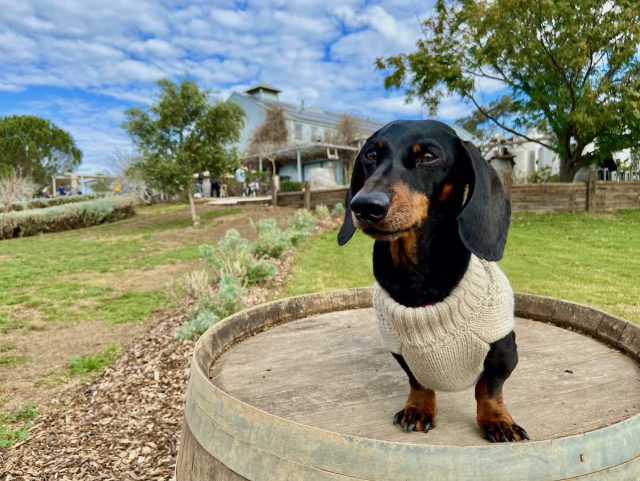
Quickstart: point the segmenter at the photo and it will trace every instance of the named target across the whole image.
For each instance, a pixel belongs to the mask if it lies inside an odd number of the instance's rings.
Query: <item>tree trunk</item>
[[[197,214],[194,201],[193,194],[191,188],[191,186],[187,186],[187,194],[189,202],[191,215],[193,224],[194,227],[198,227],[200,224],[200,218]]]
[[[560,182],[572,182],[575,175],[580,168],[589,164],[588,160],[582,155],[586,145],[585,141],[579,140],[573,150],[571,150],[570,137],[567,137],[566,148],[566,153],[560,152],[561,161],[560,162]]]
[[[570,159],[561,159],[560,168],[560,182],[572,182],[575,174],[577,170],[572,163]]]

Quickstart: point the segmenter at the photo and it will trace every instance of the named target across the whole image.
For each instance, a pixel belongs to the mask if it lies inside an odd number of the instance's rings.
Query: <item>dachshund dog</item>
[[[529,438],[525,430],[514,422],[505,405],[502,388],[518,361],[513,324],[513,293],[506,278],[494,262],[502,257],[510,221],[510,204],[497,174],[474,145],[459,138],[453,129],[438,121],[394,121],[373,134],[365,143],[356,159],[347,196],[344,222],[338,234],[338,243],[343,246],[358,228],[374,239],[373,264],[375,278],[374,303],[383,342],[409,377],[410,393],[404,407],[393,419],[407,431],[428,431],[436,426],[437,408],[435,390],[457,391],[475,385],[477,420],[483,437],[491,442],[521,441]]]

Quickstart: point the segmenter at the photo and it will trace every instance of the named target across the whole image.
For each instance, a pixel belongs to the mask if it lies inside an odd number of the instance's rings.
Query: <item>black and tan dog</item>
[[[397,306],[389,311],[405,313],[408,321],[401,319],[389,329],[407,330],[391,351],[409,377],[410,393],[403,409],[396,414],[393,424],[400,423],[406,431],[428,431],[436,426],[437,405],[434,389],[447,389],[438,386],[459,386],[440,380],[449,376],[445,369],[467,369],[467,385],[475,385],[478,423],[485,438],[494,443],[529,439],[525,430],[514,422],[504,402],[502,388],[519,360],[512,326],[498,338],[484,339],[486,346],[480,357],[468,355],[467,348],[453,359],[436,366],[435,374],[421,376],[417,371],[430,354],[416,354],[416,346],[429,336],[423,332],[411,332],[418,310],[432,308],[425,321],[429,335],[447,330],[429,320],[434,312],[445,312],[446,316],[458,316],[449,312],[450,299],[471,307],[471,317],[492,312],[484,307],[492,302],[480,297],[466,304],[458,299],[463,279],[467,279],[471,266],[482,275],[497,279],[507,286],[501,295],[509,311],[505,315],[513,317],[513,295],[504,276],[494,264],[502,257],[510,220],[510,205],[498,176],[472,144],[461,140],[451,128],[439,121],[398,121],[388,124],[369,138],[356,158],[346,202],[345,219],[338,235],[339,245],[345,244],[357,228],[374,238],[373,265],[378,290]],[[457,342],[458,333],[447,332],[440,337],[445,351]],[[455,318],[450,323],[465,333],[467,320]],[[491,324],[492,318],[483,319],[479,323]],[[475,332],[470,338],[478,340]]]

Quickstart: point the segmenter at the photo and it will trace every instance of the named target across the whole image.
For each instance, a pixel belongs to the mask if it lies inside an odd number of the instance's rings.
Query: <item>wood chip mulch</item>
[[[106,371],[99,379],[72,392],[65,405],[55,408],[40,418],[31,429],[31,438],[6,452],[0,452],[0,472],[2,481],[25,480],[167,480],[172,478],[183,416],[182,412],[190,359],[194,343],[176,341],[175,330],[185,319],[184,315],[176,315],[158,322]]]

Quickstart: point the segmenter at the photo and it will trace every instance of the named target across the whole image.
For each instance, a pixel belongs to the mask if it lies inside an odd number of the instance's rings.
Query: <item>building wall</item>
[[[296,119],[288,119],[286,122],[289,135],[289,145],[316,143],[314,142],[327,142],[330,137],[330,133],[335,130],[325,125],[301,121]]]
[[[318,159],[314,160],[308,161],[302,163],[302,182],[308,180],[309,173],[314,169],[322,169],[327,171],[326,178],[331,179],[332,185],[341,184],[344,182],[344,177],[342,174],[341,162],[337,161],[332,161],[325,159]],[[285,177],[289,177],[289,180],[298,181],[297,163],[294,160],[294,162],[282,165],[278,170],[278,174],[281,178]]]
[[[233,102],[242,107],[245,112],[245,123],[240,135],[240,140],[237,145],[239,150],[242,152],[246,149],[256,128],[263,123],[266,117],[266,109],[260,105],[254,102],[245,96],[235,93],[234,93],[230,96],[229,101]]]
[[[509,148],[515,156],[514,161],[515,161],[514,174],[517,181],[525,181],[536,172],[543,168],[549,168],[551,174],[559,174],[559,158],[555,152],[534,142],[525,142]]]

